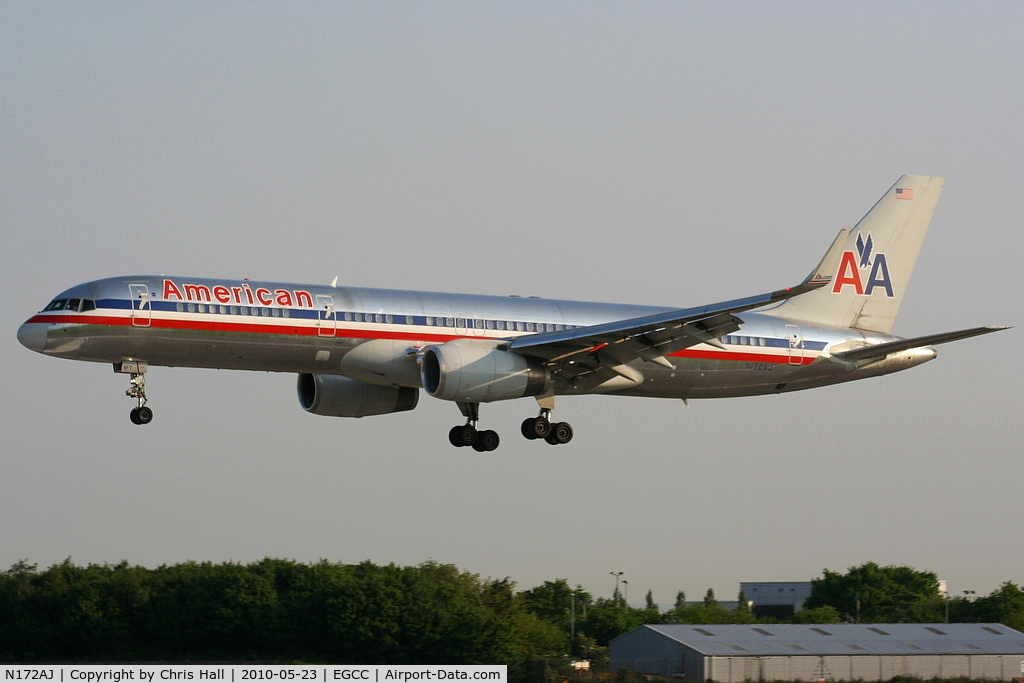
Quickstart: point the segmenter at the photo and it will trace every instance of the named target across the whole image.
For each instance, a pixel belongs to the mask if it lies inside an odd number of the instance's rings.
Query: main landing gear
[[[566,422],[551,423],[550,418],[550,410],[543,409],[538,417],[525,419],[521,425],[521,432],[524,437],[530,440],[542,439],[552,445],[559,445],[568,443],[573,437],[573,430],[570,424]]]
[[[495,450],[501,441],[498,435],[494,430],[478,430],[477,425],[479,418],[479,403],[460,403],[459,408],[467,420],[466,424],[453,426],[449,432],[449,440],[452,445],[458,447],[470,446],[478,452],[487,452]],[[538,417],[525,419],[521,425],[521,434],[529,440],[542,440],[551,445],[567,444],[573,437],[573,430],[570,424],[566,422],[551,423],[550,418],[552,408],[542,407]]]
[[[495,450],[501,441],[498,435],[494,430],[479,430],[475,427],[479,419],[479,403],[463,403],[459,402],[459,408],[468,421],[463,425],[457,425],[449,431],[449,440],[452,445],[458,447],[470,446],[478,452],[487,452]]]
[[[130,420],[137,425],[144,425],[150,423],[153,418],[153,410],[146,405],[147,399],[145,391],[145,373],[148,368],[146,363],[139,361],[125,361],[113,364],[115,373],[130,375],[130,386],[125,393],[128,397],[137,399],[139,405],[130,411]]]

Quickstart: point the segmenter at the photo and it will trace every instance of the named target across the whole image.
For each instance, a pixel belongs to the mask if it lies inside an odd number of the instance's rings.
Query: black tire
[[[477,430],[471,425],[457,425],[449,431],[449,440],[452,445],[456,447],[464,447],[473,445],[477,436]]]
[[[140,408],[133,408],[130,412],[130,419],[133,424],[138,425],[143,424],[140,422],[138,413]]]
[[[544,439],[551,433],[551,424],[545,417],[537,417],[535,418],[528,418],[524,420],[521,426],[521,430],[524,437],[528,439]]]
[[[545,437],[546,442],[552,445],[560,445],[565,444],[572,440],[573,436],[573,430],[570,424],[566,422],[559,422],[552,426],[551,432]]]
[[[143,425],[150,423],[153,418],[153,411],[145,405],[136,409],[136,416],[138,420],[138,424]]]
[[[471,446],[478,452],[485,452],[494,451],[498,446],[500,442],[500,437],[495,431],[491,430],[477,431],[476,439]]]

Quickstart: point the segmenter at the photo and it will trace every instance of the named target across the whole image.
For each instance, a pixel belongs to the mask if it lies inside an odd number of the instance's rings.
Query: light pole
[[[575,643],[575,591],[571,591],[571,639],[570,644]]]
[[[623,582],[624,588],[624,593],[623,602],[624,606],[628,608],[628,590],[629,580],[623,579],[622,584]]]
[[[621,576],[625,573],[622,571],[612,571],[609,573],[615,577],[615,587],[613,597],[615,600],[619,600],[619,583]]]

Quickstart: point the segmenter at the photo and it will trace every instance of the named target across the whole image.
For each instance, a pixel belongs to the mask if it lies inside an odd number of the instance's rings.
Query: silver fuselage
[[[51,356],[105,363],[139,360],[151,365],[305,373],[367,376],[346,370],[344,359],[352,350],[372,340],[387,340],[391,363],[406,370],[380,377],[380,383],[419,387],[416,357],[420,349],[458,339],[507,340],[523,335],[582,327],[668,311],[673,308],[545,299],[161,276],[134,276],[98,280],[78,285],[58,295],[48,307],[24,323],[17,336],[28,347]],[[863,368],[829,361],[831,350],[892,341],[894,337],[844,328],[827,328],[786,320],[765,311],[740,313],[741,329],[712,343],[699,344],[668,355],[671,367],[636,359],[629,364],[644,380],[622,390],[610,385],[599,392],[690,399],[757,395],[810,388],[895,372],[935,358],[934,349],[922,348],[899,352]],[[553,389],[556,394],[590,393],[559,380]]]

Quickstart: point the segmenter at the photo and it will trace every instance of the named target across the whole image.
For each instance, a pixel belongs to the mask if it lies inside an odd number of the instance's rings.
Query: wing
[[[736,314],[791,298],[829,284],[837,267],[841,253],[844,228],[819,264],[806,279],[796,286],[763,294],[699,307],[680,309],[574,329],[521,336],[509,341],[506,348],[510,351],[541,360],[554,375],[582,388],[592,387],[617,376],[636,382],[638,373],[625,367],[627,363],[637,359],[672,367],[667,355],[703,342],[718,346],[717,337],[737,331],[741,323]]]

